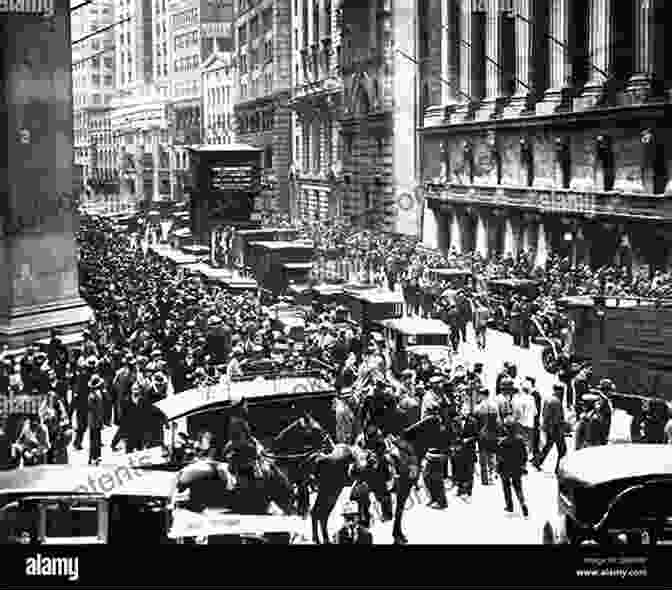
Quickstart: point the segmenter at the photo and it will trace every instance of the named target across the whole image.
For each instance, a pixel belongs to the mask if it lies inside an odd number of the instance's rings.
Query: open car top
[[[251,380],[235,381],[230,384],[222,384],[206,389],[192,389],[176,395],[168,397],[158,402],[154,406],[160,410],[169,422],[186,416],[231,407],[244,398],[249,405],[258,404],[275,400],[292,399],[299,399],[304,397],[325,396],[335,395],[335,391],[332,385],[320,378],[306,377],[282,377],[271,379],[258,378]]]
[[[471,276],[472,272],[468,270],[464,269],[452,268],[438,268],[434,269],[431,269],[430,272],[438,276],[447,278]]]
[[[413,318],[405,317],[407,318],[401,318],[381,320],[379,323],[386,328],[391,329],[405,335],[451,335],[450,327],[442,321],[437,319]]]
[[[170,539],[225,535],[242,536],[263,536],[264,534],[281,533],[299,534],[305,527],[301,518],[296,516],[274,515],[249,515],[233,514],[226,511],[205,511],[201,513],[192,512],[185,509],[176,509],[173,513],[173,523],[168,535]]]
[[[587,486],[593,486],[609,482],[628,479],[635,479],[648,476],[672,478],[672,446],[666,445],[642,444],[633,444],[626,443],[584,448],[563,459],[560,465],[559,478],[570,479]]]

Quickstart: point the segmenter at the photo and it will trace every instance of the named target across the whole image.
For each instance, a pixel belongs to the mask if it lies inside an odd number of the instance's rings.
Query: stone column
[[[629,102],[635,104],[643,102],[650,96],[653,77],[656,67],[655,61],[656,25],[655,14],[656,0],[639,0],[634,2],[635,6],[634,14],[635,18],[635,44],[633,49],[634,57],[634,72],[628,82],[626,90],[626,96]]]
[[[607,79],[605,75],[609,73],[611,68],[612,42],[613,37],[612,18],[612,0],[590,0],[589,13],[589,57],[590,61],[589,68],[589,79],[585,85],[581,97],[577,98],[574,105],[575,110],[584,110],[594,107],[601,99]]]
[[[473,71],[472,60],[473,29],[472,14],[472,0],[461,0],[459,16],[460,18],[460,35],[463,42],[459,46],[459,52],[460,66],[459,70],[460,106],[457,113],[461,118],[465,118],[469,116],[471,110],[470,99],[473,95],[472,72]]]
[[[451,216],[450,233],[450,242],[449,249],[458,253],[463,253],[463,242],[461,220],[458,212],[454,211]]]
[[[504,255],[510,254],[515,257],[518,253],[518,242],[516,239],[516,234],[511,220],[508,216],[505,221],[504,232],[504,246],[503,251]]]
[[[158,201],[160,198],[160,167],[161,163],[160,154],[160,140],[158,129],[153,138],[152,152],[153,160],[153,200]]]
[[[529,223],[525,223],[522,228],[521,237],[521,248],[523,252],[529,252],[532,248],[532,243],[531,228]]]
[[[0,230],[0,343],[12,350],[49,336],[49,329],[59,329],[64,333],[78,333],[94,315],[79,294],[78,259],[75,233],[77,226],[76,202],[73,193],[73,165],[74,161],[73,126],[71,28],[69,3],[58,1],[53,3],[54,17],[46,20],[36,16],[10,16],[0,29],[0,41],[4,56],[0,63],[0,99],[3,105],[3,149],[0,153],[0,190],[3,194]],[[11,403],[6,412],[16,412]]]
[[[530,110],[532,97],[530,90],[532,86],[532,66],[531,62],[533,54],[533,15],[532,4],[534,0],[515,0],[514,6],[515,14],[516,73],[516,90],[504,112],[504,117],[515,117]]]
[[[424,210],[422,240],[424,245],[431,249],[438,249],[439,245],[439,224],[437,218],[437,213],[433,208],[426,206]]]
[[[486,31],[486,41],[485,62],[486,82],[485,95],[482,105],[477,114],[477,119],[486,119],[497,115],[500,110],[500,102],[502,98],[501,71],[498,66],[501,62],[501,22],[500,0],[487,0]]]
[[[459,84],[458,76],[459,70],[459,66],[458,61],[460,53],[458,29],[459,8],[458,0],[442,0],[441,7],[441,28],[442,32],[441,47],[441,75],[444,81],[441,85],[442,92],[441,93],[443,106],[450,106],[456,103],[458,94],[456,90]]]
[[[475,251],[484,258],[489,257],[489,246],[488,225],[482,213],[478,213],[476,228]]]
[[[545,94],[542,102],[536,105],[536,114],[549,114],[567,107],[569,98],[568,93],[572,73],[571,58],[568,50],[570,37],[569,0],[550,0],[550,34],[554,39],[548,39],[549,47],[549,66],[550,70],[549,87]]]
[[[541,267],[545,267],[546,262],[548,258],[548,248],[546,230],[543,221],[539,223],[538,230],[538,235],[537,240],[535,262],[535,266]]]

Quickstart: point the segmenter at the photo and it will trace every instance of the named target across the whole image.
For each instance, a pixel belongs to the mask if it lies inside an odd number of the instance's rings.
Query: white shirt
[[[530,393],[519,393],[514,396],[512,402],[514,417],[523,427],[530,428],[534,428],[534,421],[536,414],[536,407],[534,398]]]

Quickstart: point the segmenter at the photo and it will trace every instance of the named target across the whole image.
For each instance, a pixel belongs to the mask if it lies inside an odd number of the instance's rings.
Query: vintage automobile
[[[541,541],[545,544],[587,544],[610,545],[615,543],[638,544],[644,543],[657,544],[670,541],[672,532],[672,507],[669,501],[672,490],[672,453],[669,446],[661,445],[627,443],[584,448],[568,456],[561,462],[558,477],[558,516],[544,524]]]
[[[353,286],[346,286],[344,304],[350,311],[352,321],[360,324],[363,329],[363,334],[367,335],[374,324],[386,319],[400,318],[403,316],[404,300],[400,294],[379,288],[370,288],[360,289]]]
[[[496,329],[508,332],[509,327],[512,299],[515,294],[529,300],[533,300],[538,296],[540,288],[539,284],[536,280],[520,279],[494,279],[487,282],[487,291],[488,301],[491,313],[491,325]]]
[[[174,495],[177,476],[175,472],[155,468],[149,463],[137,457],[135,462],[103,466],[45,465],[21,468],[0,472],[0,543],[12,544],[70,545],[124,544],[171,543],[167,536],[170,519],[170,505]]]
[[[561,461],[558,476],[558,516],[544,525],[541,538],[544,544],[588,544],[608,545],[616,543],[636,544],[647,543],[654,544],[669,543],[672,538],[672,510],[669,500],[672,489],[672,459],[669,446],[631,443],[583,448]]]
[[[335,433],[335,419],[331,404],[336,394],[333,384],[311,371],[310,375],[278,376],[260,377],[194,389],[169,397],[154,404],[165,418],[166,434],[165,442],[174,460],[179,454],[178,434],[182,432],[192,439],[205,429],[212,432],[216,438],[226,441],[228,437],[229,420],[242,400],[246,402],[250,423],[253,427],[255,437],[264,444],[300,415],[303,410],[308,410],[333,437]]]
[[[452,347],[450,341],[450,327],[441,320],[414,318],[384,319],[377,324],[381,327],[385,339],[392,353],[392,361],[394,372],[399,373],[410,366],[410,355],[417,354],[426,354],[432,358],[446,359],[450,360],[452,356]],[[414,354],[412,348],[416,348]]]
[[[472,288],[475,281],[473,273],[469,270],[453,268],[438,268],[436,269],[430,269],[428,273],[430,280],[446,282],[451,289]]]

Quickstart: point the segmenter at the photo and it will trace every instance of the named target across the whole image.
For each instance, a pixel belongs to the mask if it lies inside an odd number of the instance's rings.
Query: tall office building
[[[228,144],[235,143],[235,131],[234,108],[236,98],[235,93],[235,75],[233,65],[233,56],[231,52],[214,51],[202,65],[201,72],[201,79],[203,114],[203,139],[205,144]]]
[[[103,190],[112,191],[113,175],[115,167],[115,157],[112,139],[110,115],[112,99],[115,93],[115,73],[114,32],[110,30],[88,37],[92,33],[113,23],[113,0],[99,0],[71,12],[71,32],[73,42],[72,57],[74,154],[76,165],[82,165],[82,181],[85,188],[91,193]]]
[[[339,112],[342,107],[343,89],[339,60],[340,50],[340,30],[337,11],[332,9],[332,0],[295,0],[292,15],[292,87],[291,104],[294,119],[293,160],[290,176],[290,201],[293,215],[305,219],[323,219],[343,216],[344,210],[343,204],[342,145],[340,130]]]
[[[188,182],[189,157],[187,147],[203,143],[202,83],[201,74],[202,65],[214,51],[230,51],[233,45],[232,24],[234,13],[233,0],[171,0],[169,7],[170,31],[170,138],[172,143],[171,156],[171,185],[175,194],[179,194]]]
[[[417,168],[418,73],[416,64],[404,56],[416,54],[418,24],[414,0],[338,0],[334,7],[340,30],[340,45],[337,49],[343,83],[343,103],[338,116],[342,141],[343,181],[343,214],[355,224],[410,234],[419,234],[420,221],[416,172]]]
[[[238,137],[241,142],[263,149],[263,169],[265,189],[263,193],[263,208],[268,210],[287,211],[289,206],[289,169],[292,156],[290,95],[291,83],[291,0],[237,0],[235,19],[235,57],[237,69],[237,103],[235,107]]]
[[[163,198],[168,198],[170,194],[168,157],[168,121],[166,109],[168,90],[165,80],[167,33],[167,8],[163,0],[115,0],[115,21],[129,19],[114,28],[117,62],[117,95],[112,103],[111,126],[115,145],[120,194],[146,203]]]

